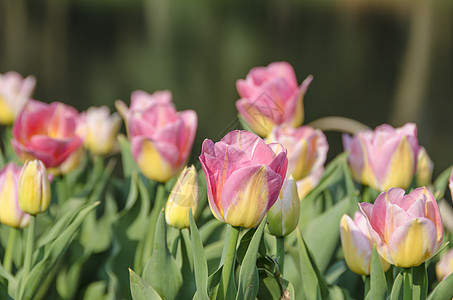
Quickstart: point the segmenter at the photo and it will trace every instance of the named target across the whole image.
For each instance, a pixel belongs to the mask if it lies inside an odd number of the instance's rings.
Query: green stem
[[[5,270],[9,273],[11,273],[12,269],[12,254],[13,252],[15,239],[16,233],[17,230],[14,228],[10,228],[9,237],[7,247],[5,251],[4,260],[3,265]]]
[[[413,285],[412,281],[412,268],[404,268],[403,272],[404,292],[403,299],[406,300],[412,300],[412,289]]]
[[[229,225],[230,229],[230,232],[227,238],[226,244],[227,246],[224,259],[224,263],[222,273],[222,282],[224,299],[228,299],[228,287],[232,279],[234,281],[235,264],[236,252],[236,248],[240,227],[236,227]]]
[[[154,237],[157,220],[161,211],[165,207],[166,201],[166,193],[165,184],[158,184],[155,199],[154,205],[151,211],[150,216],[150,221],[149,226],[148,235],[145,239],[145,243],[143,248],[143,252],[142,265],[144,266],[152,255],[154,243]]]
[[[284,245],[284,237],[276,237],[277,255],[277,262],[279,267],[280,273],[283,277],[284,265],[285,248]]]
[[[366,276],[362,276],[364,281],[364,298],[362,299],[366,299],[368,294],[370,290],[370,276],[368,275],[364,275]]]
[[[30,220],[27,235],[24,263],[23,270],[19,286],[19,299],[22,299],[25,293],[25,281],[27,278],[31,268],[32,260],[33,248],[36,217],[35,215],[30,215]]]

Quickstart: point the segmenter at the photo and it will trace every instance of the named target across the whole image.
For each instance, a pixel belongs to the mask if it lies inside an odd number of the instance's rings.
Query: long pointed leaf
[[[190,210],[189,217],[192,244],[193,248],[193,254],[194,268],[196,284],[197,289],[196,298],[202,300],[209,299],[207,292],[208,284],[208,270],[207,263],[204,251],[199,232],[194,219],[191,208]]]

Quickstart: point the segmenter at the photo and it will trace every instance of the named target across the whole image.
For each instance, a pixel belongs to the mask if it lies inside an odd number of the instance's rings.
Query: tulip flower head
[[[81,147],[83,142],[77,133],[77,128],[79,124],[79,113],[72,107],[59,102],[55,102],[48,104],[34,100],[30,100],[21,111],[13,125],[12,132],[13,137],[11,142],[14,150],[20,159],[25,162],[26,160],[37,159],[42,161],[47,168],[56,168],[61,164],[74,152]]]
[[[96,155],[107,155],[113,151],[116,141],[116,137],[121,127],[121,118],[118,113],[110,114],[110,110],[106,105],[101,107],[91,107],[85,112],[81,114],[81,135],[84,136],[84,146],[92,153]]]
[[[35,87],[36,81],[33,76],[28,76],[24,78],[19,74],[15,72],[8,72],[4,74],[0,74],[0,124],[9,125],[13,123],[16,117],[31,96]]]
[[[19,207],[25,212],[32,215],[36,215],[46,211],[50,203],[51,194],[49,181],[46,169],[42,161],[36,160],[31,161],[27,161],[23,167],[22,171],[19,178],[18,191]]]
[[[328,144],[325,136],[322,131],[308,126],[303,126],[296,128],[286,125],[281,125],[274,127],[265,142],[276,142],[280,143],[287,149],[288,155],[288,174],[291,174],[297,182],[299,197],[304,198],[318,183],[324,172],[324,166],[328,150]]]
[[[383,259],[396,266],[405,268],[417,266],[419,265],[434,255],[441,245],[443,237],[443,230],[441,218],[438,206],[434,197],[428,189],[422,187],[414,190],[406,196],[404,190],[399,188],[393,188],[379,195],[374,204],[366,203],[360,203],[360,208],[366,219],[372,238],[376,244],[377,250]]]
[[[453,249],[451,249],[446,253],[445,253],[437,263],[436,266],[436,274],[439,282],[446,278],[448,276],[452,273],[453,273]]]
[[[19,206],[18,197],[18,186],[19,176],[22,169],[18,166],[12,163],[9,163],[3,167],[0,172],[0,222],[6,225],[17,228],[22,228],[28,226],[30,216],[22,211]]]
[[[360,275],[369,275],[370,273],[371,260],[373,245],[374,244],[369,231],[365,217],[358,211],[354,215],[354,219],[345,214],[343,216],[340,222],[340,236],[346,263],[352,271]],[[381,263],[385,273],[391,265],[380,257]]]
[[[123,102],[117,101],[116,106],[125,121],[131,144],[133,156],[143,174],[150,179],[164,183],[179,173],[186,163],[193,144],[197,126],[197,114],[192,110],[177,112],[172,102],[172,94],[168,91],[160,91],[153,94],[149,94],[143,91],[134,91],[131,96],[131,104],[129,110]]]
[[[286,123],[295,127],[302,124],[304,117],[303,98],[312,80],[311,76],[307,77],[299,87],[298,85],[295,73],[291,65],[286,62],[275,62],[265,67],[255,67],[248,73],[245,80],[239,79],[236,84],[238,92],[241,98],[236,102],[236,106],[241,117],[253,131],[263,137],[267,136],[275,125]]]
[[[416,176],[416,180],[417,186],[426,186],[431,185],[433,171],[434,165],[432,161],[428,155],[426,150],[424,147],[420,147],[420,150],[418,154],[417,167]]]
[[[449,178],[449,187],[451,195],[452,202],[453,200],[453,169],[452,172]]]
[[[193,165],[190,167],[185,167],[179,176],[178,179],[173,188],[168,199],[165,210],[165,218],[168,225],[180,229],[189,227],[189,210],[192,209],[193,216],[197,212],[199,196],[198,175],[195,167]]]
[[[348,162],[351,168],[353,177],[358,181],[370,186],[379,191],[384,191],[392,187],[397,187],[405,189],[409,187],[415,174],[417,167],[417,160],[420,147],[418,143],[416,124],[408,123],[402,127],[395,129],[386,124],[379,126],[373,131],[366,131],[360,132],[352,137],[348,135],[343,135],[343,142],[345,150],[349,152]]]
[[[288,235],[297,227],[300,214],[300,202],[297,190],[296,182],[291,175],[285,179],[277,200],[269,210],[267,214],[268,229],[271,234],[278,237],[283,237]]]
[[[288,161],[285,150],[279,143],[267,144],[258,136],[250,132],[237,130],[229,133],[220,141],[214,144],[211,140],[207,139],[203,142],[201,154],[199,158],[206,177],[209,203],[214,216],[222,222],[235,226],[250,228],[258,225],[278,198],[286,174]]]

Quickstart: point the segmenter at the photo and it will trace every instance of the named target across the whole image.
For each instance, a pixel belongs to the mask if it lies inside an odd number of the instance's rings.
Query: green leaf
[[[394,281],[393,286],[390,297],[390,300],[398,300],[403,299],[403,275],[401,270],[396,277]]]
[[[193,257],[196,286],[197,290],[195,299],[206,300],[204,299],[209,299],[207,292],[208,284],[208,270],[207,263],[200,235],[193,216],[191,208],[190,210],[189,215],[191,238],[193,249]]]
[[[428,299],[431,300],[435,300],[452,299],[453,297],[453,273],[447,277],[440,282],[430,295]]]
[[[297,237],[299,245],[300,251],[300,269],[302,276],[303,289],[305,293],[306,299],[327,299],[329,292],[327,288],[327,285],[318,268],[316,264],[313,256],[307,246],[298,228],[296,228]]]
[[[196,285],[194,273],[193,260],[193,254],[192,243],[190,239],[188,229],[181,229],[183,230],[178,230],[180,234],[180,243],[179,252],[177,258],[180,258],[180,262],[181,266],[180,268],[183,281],[182,285],[179,292],[177,296],[178,299],[189,299],[193,296],[196,291]]]
[[[219,285],[222,275],[223,265],[221,265],[217,270],[208,277],[208,295],[210,299],[216,299],[217,297],[217,288]]]
[[[339,226],[342,215],[348,212],[350,207],[350,203],[349,199],[344,199],[311,221],[307,225],[303,230],[303,234],[306,242],[312,249],[317,249],[313,254],[320,271],[323,273],[326,269],[336,249],[339,239]]]
[[[33,298],[33,296],[45,279],[47,274],[49,274],[63,255],[72,240],[74,239],[75,235],[84,219],[99,203],[97,201],[96,203],[84,206],[75,212],[71,223],[67,225],[67,226],[54,241],[39,248],[35,252],[33,256],[33,260],[35,264],[26,278],[22,278],[21,280],[25,280],[25,286],[26,288],[23,295],[26,298]],[[38,262],[35,262],[38,258]]]
[[[142,300],[146,299],[153,300],[157,300],[162,299],[159,295],[150,285],[131,269],[129,269],[130,275],[130,282],[132,298],[135,300]]]
[[[385,274],[383,270],[381,262],[378,254],[375,245],[373,245],[370,270],[370,290],[366,298],[368,299],[377,300],[382,299],[386,299],[387,288],[387,284]]]
[[[448,184],[449,178],[452,172],[452,166],[450,166],[439,175],[436,179],[433,184],[434,186],[434,195],[437,201],[444,197],[445,192]]]
[[[154,242],[153,253],[145,267],[143,273],[143,277],[158,293],[162,298],[169,299],[175,299],[183,283],[181,273],[177,263],[170,253],[167,246],[166,227],[163,212],[161,211],[157,220]]]
[[[266,218],[262,220],[262,221],[258,228],[254,234],[241,265],[239,277],[239,284],[236,299],[242,300],[243,299],[254,299],[258,293],[258,289],[259,281],[257,268],[256,263],[258,252],[263,234],[264,229],[266,222]]]

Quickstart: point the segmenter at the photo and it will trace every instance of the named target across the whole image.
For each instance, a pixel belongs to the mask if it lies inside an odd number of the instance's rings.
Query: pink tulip
[[[443,230],[441,218],[437,203],[431,192],[424,187],[416,189],[407,195],[404,195],[405,191],[399,188],[393,188],[379,195],[374,204],[366,203],[360,203],[360,208],[367,220],[371,235],[376,245],[378,252],[386,261],[399,267],[411,267],[419,265],[434,255],[441,245],[443,237]]]
[[[415,124],[409,123],[401,127],[396,129],[386,124],[379,126],[373,131],[366,131],[357,133],[353,137],[346,135],[343,136],[343,142],[345,150],[350,152],[348,161],[352,171],[353,176],[356,180],[372,187],[377,190],[384,191],[392,187],[409,188],[417,168],[417,160],[420,147],[417,138],[417,129]]]
[[[449,179],[449,187],[451,195],[452,202],[453,200],[453,169]]]
[[[369,275],[370,273],[371,258],[373,246],[373,241],[369,232],[366,219],[358,210],[354,215],[354,220],[346,214],[342,217],[340,224],[340,232],[341,242],[346,263],[352,271],[360,275]],[[384,273],[391,265],[380,257]]]
[[[132,153],[134,158],[143,174],[149,178],[161,182],[165,182],[177,175],[186,164],[193,144],[197,126],[197,114],[192,110],[177,112],[172,102],[172,96],[170,91],[158,91],[153,94],[149,94],[143,91],[134,91],[131,96],[131,104],[129,110],[124,103],[120,101],[116,103],[117,108],[125,120],[132,148]]]
[[[236,102],[236,106],[241,117],[253,131],[263,137],[267,136],[275,125],[286,123],[295,127],[302,124],[304,117],[303,98],[312,80],[311,76],[307,77],[299,87],[298,85],[295,73],[291,65],[286,62],[275,62],[265,67],[255,67],[248,73],[245,80],[241,79],[237,81],[236,86],[241,99]]]
[[[201,154],[199,158],[206,177],[209,203],[214,216],[222,222],[235,226],[250,228],[258,225],[277,199],[286,175],[288,161],[285,149],[279,144],[267,144],[258,136],[247,131],[231,131],[221,141],[214,144],[211,140],[207,139],[203,142]]]
[[[328,150],[328,144],[325,136],[322,131],[308,126],[303,126],[296,128],[286,125],[281,125],[273,128],[266,140],[268,142],[279,142],[287,149],[288,155],[288,174],[291,174],[297,182],[298,192],[300,198],[305,197],[318,183],[324,172],[324,166]]]
[[[19,206],[18,197],[18,187],[19,177],[21,173],[22,168],[12,163],[9,163],[3,167],[0,172],[0,223],[13,227],[18,228],[28,227],[30,216],[22,211]]]
[[[13,137],[11,142],[16,153],[22,161],[33,159],[41,160],[47,168],[52,168],[57,167],[61,164],[74,152],[82,146],[82,140],[77,134],[77,128],[79,124],[79,116],[77,111],[72,107],[59,102],[55,102],[48,104],[34,100],[30,100],[18,116],[13,125],[12,132]]]
[[[36,79],[32,76],[28,76],[24,78],[19,74],[15,72],[8,72],[4,74],[0,74],[0,124],[4,124],[7,125],[12,124],[18,114],[31,96],[35,87]]]
[[[446,253],[443,254],[441,258],[436,265],[436,274],[439,282],[446,278],[448,276],[452,273],[453,273],[453,249],[451,249]]]

